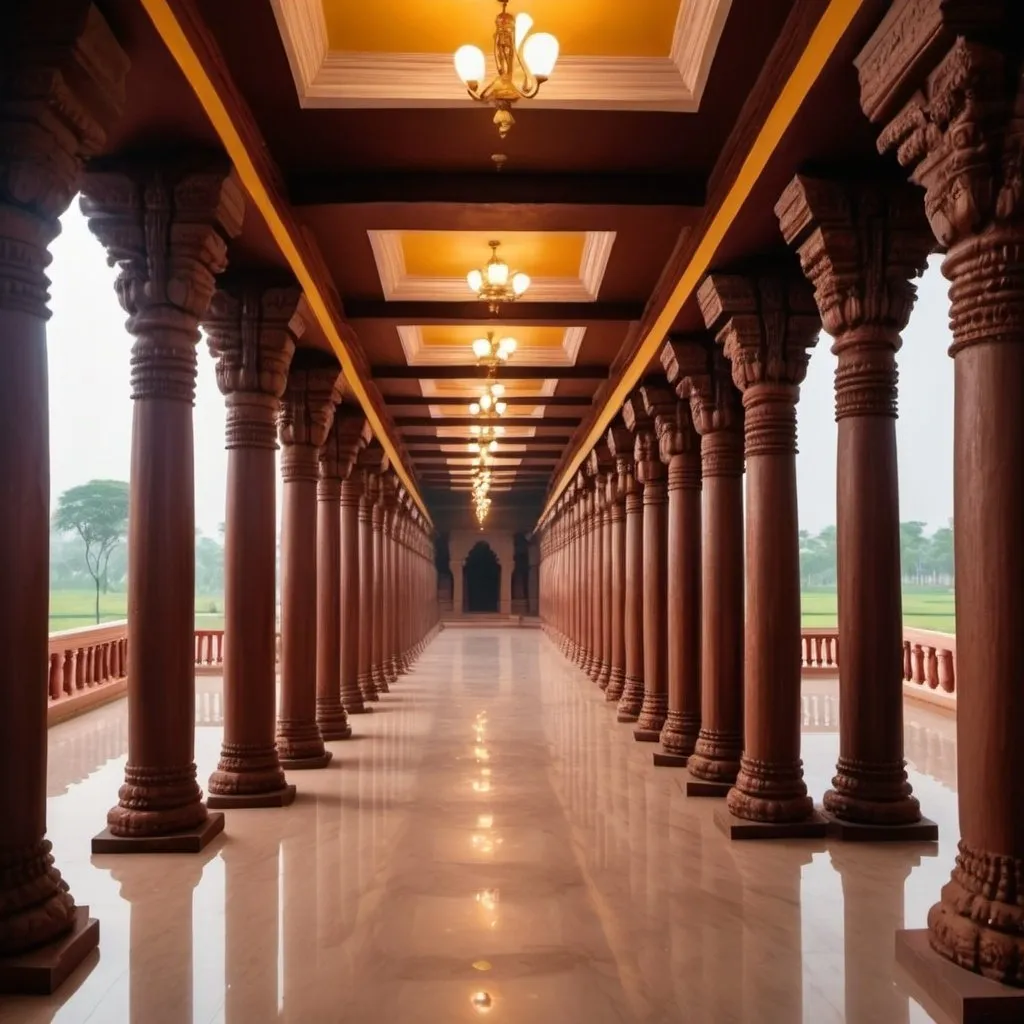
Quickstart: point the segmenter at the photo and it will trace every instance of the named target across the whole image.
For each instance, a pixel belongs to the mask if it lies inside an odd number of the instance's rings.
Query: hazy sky
[[[131,340],[124,328],[125,317],[113,290],[114,270],[106,265],[104,250],[92,236],[75,202],[62,219],[63,231],[51,248],[54,257],[50,269],[53,317],[49,321],[51,458],[51,493],[53,503],[64,489],[94,478],[128,479],[131,425],[128,373]],[[900,417],[898,421],[901,519],[920,519],[932,528],[945,525],[952,512],[952,361],[946,353],[949,342],[946,287],[935,259],[919,285],[919,297],[900,355]],[[798,477],[801,526],[814,532],[835,521],[836,426],[833,411],[833,376],[835,364],[828,337],[823,334],[812,356],[800,403]],[[199,346],[199,368],[195,409],[196,526],[213,537],[224,518],[226,457],[224,446],[224,403],[216,385],[212,360],[204,343]]]

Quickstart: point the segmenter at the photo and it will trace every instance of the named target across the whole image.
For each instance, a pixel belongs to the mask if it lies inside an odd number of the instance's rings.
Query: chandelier
[[[506,136],[515,122],[511,110],[512,105],[520,100],[533,98],[550,75],[558,58],[559,46],[557,39],[549,33],[530,33],[533,22],[528,14],[522,13],[514,17],[507,12],[508,0],[498,0],[502,9],[496,17],[493,41],[496,75],[486,86],[480,87],[486,71],[486,59],[482,50],[474,45],[462,45],[454,54],[456,72],[474,100],[491,104],[496,109],[493,120],[502,139]]]
[[[531,281],[530,277],[523,272],[511,271],[509,265],[498,257],[497,251],[501,241],[492,240],[488,244],[491,249],[491,256],[483,268],[470,270],[467,275],[467,284],[480,300],[488,303],[490,312],[497,313],[501,302],[513,302],[529,288]]]
[[[488,331],[486,338],[477,338],[472,343],[472,350],[479,363],[486,365],[492,370],[502,363],[506,362],[517,349],[517,341],[511,337],[505,337],[495,340],[494,331]]]
[[[507,403],[503,400],[504,386],[499,382],[491,382],[477,400],[469,404],[469,412],[475,416],[493,411],[498,416],[503,415],[507,408]]]

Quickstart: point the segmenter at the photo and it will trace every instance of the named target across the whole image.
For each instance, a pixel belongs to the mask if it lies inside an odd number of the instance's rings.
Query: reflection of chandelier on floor
[[[495,109],[493,120],[502,138],[506,136],[515,122],[511,108],[518,100],[534,98],[553,70],[558,57],[559,47],[557,39],[549,33],[530,33],[533,23],[532,18],[524,12],[514,16],[506,12],[508,0],[498,0],[502,10],[496,17],[493,41],[496,75],[487,85],[480,87],[486,73],[486,59],[482,50],[473,45],[462,45],[454,54],[455,69],[474,100],[491,104]]]
[[[498,257],[497,251],[501,241],[489,241],[489,245],[492,251],[491,257],[482,269],[471,269],[467,275],[467,284],[480,300],[488,302],[490,312],[497,313],[501,302],[513,302],[526,292],[531,282],[530,276],[522,272],[511,271],[509,265]]]

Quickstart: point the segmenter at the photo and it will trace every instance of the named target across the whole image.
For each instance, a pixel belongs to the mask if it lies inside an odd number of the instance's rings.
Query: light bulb
[[[494,452],[496,451],[498,446],[497,441],[492,439],[488,446],[489,451]]]
[[[481,429],[479,425],[474,424],[470,426],[470,430],[471,434],[475,435],[479,435],[481,433]]]
[[[505,433],[505,429],[503,425],[499,425],[494,428],[497,435],[502,435]]]
[[[538,79],[543,80],[550,76],[556,63],[559,52],[559,45],[557,39],[549,33],[534,33],[527,38],[523,46],[523,60],[530,72]]]
[[[472,343],[472,350],[475,356],[480,359],[487,357],[491,351],[491,344],[488,338],[477,338]]]
[[[499,340],[499,348],[504,349],[509,357],[511,355],[516,351],[517,345],[517,341],[512,337],[506,337]]]
[[[524,12],[517,15],[515,19],[515,46],[518,51],[533,25],[533,18]]]
[[[480,397],[479,402],[480,407],[484,410],[490,410],[492,403],[491,395],[486,393]]]
[[[460,79],[467,85],[474,85],[483,79],[485,72],[485,57],[483,51],[474,45],[463,45],[457,49],[454,55],[455,68]]]
[[[507,264],[499,260],[493,260],[488,262],[486,269],[488,283],[492,286],[499,287],[507,284],[509,276],[509,268]]]
[[[530,277],[526,273],[518,272],[512,276],[512,285],[514,293],[519,297],[527,290],[530,285],[531,281]]]
[[[477,442],[470,442],[468,446],[469,451],[475,453],[479,453],[481,450],[480,444]]]
[[[470,404],[469,409],[471,415],[478,415],[480,412],[480,406],[478,402],[474,402]]]
[[[478,293],[482,287],[483,281],[483,275],[479,269],[473,269],[467,275],[467,282],[471,291]]]
[[[491,393],[495,398],[500,397],[505,393],[505,386],[499,382],[491,385],[490,389]]]
[[[497,401],[495,404],[495,410],[498,415],[503,415],[507,407],[507,403],[503,401]]]

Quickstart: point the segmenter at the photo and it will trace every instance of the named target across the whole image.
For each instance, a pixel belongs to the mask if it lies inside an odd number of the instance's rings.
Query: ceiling
[[[509,137],[499,140],[488,110],[468,99],[454,72],[450,51],[466,41],[487,49],[498,4],[488,0],[379,0],[371,5],[342,0],[98,0],[133,59],[127,116],[111,140],[111,149],[215,144],[225,140],[174,63],[142,7],[168,6],[267,177],[271,200],[325,297],[301,345],[331,349],[343,343],[360,384],[440,530],[471,524],[467,484],[470,402],[479,395],[483,374],[471,351],[472,341],[490,331],[517,339],[516,352],[500,373],[508,404],[490,526],[530,530],[558,474],[605,411],[605,401],[648,340],[694,251],[699,249],[757,137],[827,10],[839,5],[859,12],[801,110],[800,130],[784,134],[756,182],[760,202],[733,219],[717,250],[733,258],[779,245],[770,194],[809,156],[871,157],[874,145],[869,127],[833,116],[835,108],[857,103],[851,57],[878,19],[884,0],[524,0],[510,5],[559,37],[563,56],[538,99],[521,102]],[[486,263],[492,239],[510,266],[532,277],[527,295],[495,316],[469,291],[465,273]],[[296,267],[264,206],[256,203],[230,256],[234,269]],[[675,330],[699,328],[694,302],[680,302],[667,322]]]

